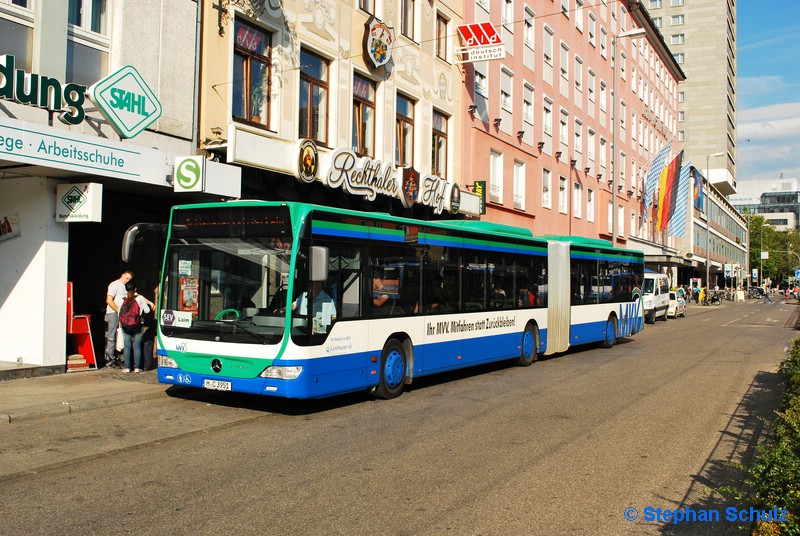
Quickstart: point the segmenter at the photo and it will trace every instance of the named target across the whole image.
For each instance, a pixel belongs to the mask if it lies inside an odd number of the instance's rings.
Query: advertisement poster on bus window
[[[183,277],[181,280],[181,289],[180,310],[183,311],[192,312],[195,318],[198,311],[198,304],[199,278],[193,277]]]

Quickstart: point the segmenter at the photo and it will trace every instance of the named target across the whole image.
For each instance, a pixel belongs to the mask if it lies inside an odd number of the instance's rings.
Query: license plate
[[[204,388],[214,390],[227,391],[231,391],[232,385],[231,387],[231,382],[215,380],[205,379],[204,382]]]

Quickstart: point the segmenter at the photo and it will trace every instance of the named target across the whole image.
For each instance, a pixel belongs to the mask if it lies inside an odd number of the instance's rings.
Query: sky
[[[785,178],[800,178],[800,2],[796,0],[738,0],[737,5],[738,70],[737,83],[737,181],[756,179],[780,179],[781,172]]]

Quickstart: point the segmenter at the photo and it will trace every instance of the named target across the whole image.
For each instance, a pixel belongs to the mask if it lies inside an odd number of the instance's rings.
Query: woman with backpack
[[[119,324],[122,331],[124,346],[124,366],[123,371],[129,373],[133,367],[136,373],[142,372],[142,337],[143,315],[155,309],[155,305],[144,297],[136,293],[136,285],[132,280],[125,284],[126,294],[118,298],[116,302],[118,306],[119,318]]]

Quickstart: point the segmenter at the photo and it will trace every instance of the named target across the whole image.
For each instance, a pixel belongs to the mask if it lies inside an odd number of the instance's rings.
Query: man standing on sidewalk
[[[116,345],[117,329],[119,324],[118,307],[116,300],[125,296],[126,292],[125,286],[133,277],[132,271],[126,270],[118,279],[113,281],[108,285],[106,301],[107,306],[105,315],[106,331],[105,362],[105,366],[114,366],[116,363],[115,351],[116,353]]]

